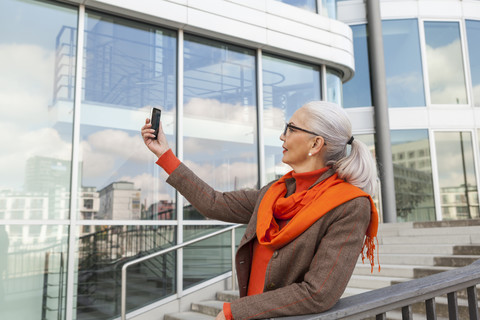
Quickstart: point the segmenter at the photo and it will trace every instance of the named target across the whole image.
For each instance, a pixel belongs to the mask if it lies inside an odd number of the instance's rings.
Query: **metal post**
[[[372,93],[372,97],[374,108],[374,117],[376,133],[376,152],[379,168],[379,172],[382,186],[381,190],[383,221],[389,223],[396,222],[396,209],[393,167],[391,148],[389,120],[386,83],[385,67],[383,47],[382,30],[379,0],[367,0],[366,6],[367,12],[367,18],[368,44],[370,68]]]
[[[232,281],[232,291],[235,291],[236,289],[236,271],[235,266],[236,268],[235,257],[235,250],[236,246],[235,233],[235,229],[232,229],[231,232],[231,253]]]

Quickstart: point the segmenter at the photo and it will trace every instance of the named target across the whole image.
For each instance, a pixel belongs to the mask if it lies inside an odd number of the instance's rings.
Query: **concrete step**
[[[352,275],[348,283],[347,288],[355,288],[366,289],[370,290],[377,289],[389,286],[393,283],[398,283],[410,280],[409,278],[391,277],[368,276],[364,275]]]
[[[217,300],[227,302],[232,302],[238,299],[239,299],[239,292],[237,291],[233,291],[229,290],[231,291],[223,291],[217,292],[216,296]]]
[[[473,244],[471,245],[455,245],[453,249],[454,253],[452,254],[457,255],[476,255],[480,256],[480,244]]]
[[[223,310],[223,306],[224,302],[223,301],[213,300],[204,300],[206,301],[201,301],[196,303],[192,303],[191,310],[195,312],[197,312],[211,316],[215,316],[220,312]]]
[[[454,269],[453,267],[433,266],[409,265],[397,265],[381,264],[381,270],[379,271],[377,267],[371,269],[370,265],[362,264],[358,264],[354,270],[354,275],[359,275],[375,277],[397,277],[410,279],[414,279]]]
[[[381,268],[380,273],[375,265],[372,272],[370,264],[357,264],[354,270],[353,275],[358,275],[376,277],[393,277],[410,278],[414,278],[414,266],[406,265],[389,265],[381,263]],[[415,267],[420,267],[419,265]]]
[[[451,255],[418,254],[414,254],[400,253],[397,254],[393,253],[383,253],[383,251],[380,255],[380,261],[381,265],[409,265],[432,266],[438,266],[461,267],[468,265],[474,262],[480,258],[480,256],[476,255],[459,255],[455,256]],[[359,257],[359,265],[363,264],[362,263],[361,257]],[[366,260],[364,264],[367,264]]]
[[[413,228],[422,228],[420,229],[435,228],[442,227],[444,228],[459,227],[480,226],[480,219],[468,219],[463,220],[455,220],[437,221],[415,222],[413,222]]]
[[[421,244],[426,245],[450,244],[463,245],[467,245],[472,244],[472,238],[470,234],[462,235],[448,235],[440,236],[442,235],[412,236],[407,236],[403,237],[401,236],[389,237],[385,237],[379,236],[379,244],[399,244],[407,246],[413,244],[417,245]]]
[[[406,237],[415,236],[426,236],[439,235],[443,236],[448,235],[476,235],[480,234],[480,226],[470,226],[468,227],[461,227],[439,228],[426,228],[416,229],[402,228],[398,230],[398,236]]]
[[[384,253],[389,254],[400,254],[398,253],[407,254],[431,254],[450,255],[454,255],[455,244],[432,244],[428,245],[422,244],[407,244],[409,245],[401,244],[384,244],[379,245],[380,258]]]
[[[196,312],[179,312],[181,313],[168,314],[164,316],[164,320],[214,320],[216,316],[211,316]]]
[[[342,293],[342,298],[359,294],[364,293],[372,290],[370,289],[359,288],[351,287],[347,287],[343,294]]]

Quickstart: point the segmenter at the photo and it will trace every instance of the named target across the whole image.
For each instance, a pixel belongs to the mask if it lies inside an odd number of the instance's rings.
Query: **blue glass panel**
[[[313,12],[317,12],[316,1],[317,0],[276,0],[296,7],[298,7]]]
[[[471,133],[466,131],[460,132],[435,132],[435,140],[438,172],[442,211],[443,220],[475,219],[480,217],[479,212],[478,194],[474,158],[474,153],[472,137]]]
[[[436,221],[435,211],[431,161],[428,132],[427,130],[391,130],[392,152],[392,156],[394,173],[397,214],[397,221],[401,222],[410,221]]]
[[[0,199],[10,204],[15,203],[15,208],[8,206],[5,211],[0,209],[0,220],[5,219],[20,220],[69,219],[69,211],[71,164],[71,151],[73,112],[73,98],[77,10],[64,6],[56,6],[48,2],[4,0],[0,2],[0,138],[0,165],[0,177],[1,182]],[[33,211],[28,210],[31,201],[40,201],[45,204]]]
[[[175,218],[175,191],[164,182],[167,175],[155,163],[156,158],[146,147],[140,137],[139,131],[153,106],[162,109],[162,123],[171,147],[175,151],[176,95],[176,38],[174,32],[113,16],[87,11],[86,16],[85,32],[83,93],[82,97],[80,134],[81,138],[81,193],[90,195],[87,203],[79,199],[79,211],[80,219],[135,220],[166,220]]]
[[[257,128],[255,54],[253,50],[190,35],[185,35],[184,52],[184,158],[200,177],[217,190],[229,191],[244,188],[256,188],[258,183]],[[190,220],[205,219],[193,208],[187,204],[184,210],[184,218]]]
[[[344,108],[372,106],[371,94],[369,65],[366,29],[366,25],[361,25],[351,26],[353,33],[354,54],[355,64],[355,73],[354,77],[343,85],[343,104]]]
[[[480,59],[477,58],[480,57],[480,21],[466,20],[467,39],[469,56],[470,70],[472,85],[473,92],[472,93],[475,107],[480,107]]]
[[[461,44],[459,22],[425,22],[425,34],[427,61],[431,100],[431,104],[467,104],[464,66]]]
[[[418,29],[418,23],[416,19],[408,19],[406,20],[388,20],[382,22],[385,64],[386,72],[388,103],[389,107],[406,107],[425,106],[425,98],[421,57],[419,36]]]
[[[322,0],[322,9],[321,14],[332,19],[336,19],[337,17],[337,11],[336,0]]]
[[[335,103],[339,105],[342,105],[342,82],[339,73],[334,71],[334,70],[327,69],[326,79],[327,85],[327,101]]]
[[[270,56],[264,54],[262,63],[263,69],[264,128],[265,154],[265,163],[268,182],[276,177],[283,175],[290,168],[282,163],[282,151],[281,147],[282,143],[279,138],[286,123],[297,109],[307,102],[321,99],[320,72],[318,66],[309,65]]]

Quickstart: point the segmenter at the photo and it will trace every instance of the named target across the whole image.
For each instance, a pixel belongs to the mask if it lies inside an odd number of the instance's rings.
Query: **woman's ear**
[[[322,149],[325,144],[324,138],[320,136],[316,136],[314,139],[314,142],[311,148],[311,152],[312,154],[313,155],[317,153]]]

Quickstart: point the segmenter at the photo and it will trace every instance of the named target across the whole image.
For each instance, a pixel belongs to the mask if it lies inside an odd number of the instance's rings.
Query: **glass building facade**
[[[218,191],[258,188],[290,170],[281,161],[281,130],[296,109],[309,100],[328,100],[342,105],[352,117],[355,137],[367,144],[375,155],[375,127],[371,119],[375,109],[371,94],[369,56],[364,2],[358,0],[266,1],[264,5],[230,1],[236,10],[213,6],[207,16],[205,8],[188,7],[189,21],[183,11],[169,1],[158,1],[158,8],[120,7],[98,1],[98,6],[79,5],[77,1],[1,0],[0,5],[0,256],[0,319],[113,319],[120,313],[120,269],[125,262],[226,227],[224,223],[205,219],[179,194],[165,182],[167,176],[144,145],[139,132],[152,107],[162,108],[162,124],[170,145],[178,157]],[[406,4],[401,1],[382,1],[382,24],[395,189],[398,221],[429,221],[479,218],[480,125],[480,23],[480,6],[477,1],[439,1],[434,7]],[[127,310],[137,311],[218,278],[224,279],[231,266],[230,235],[224,234],[183,250],[182,254],[170,253],[136,266],[129,274]],[[241,21],[252,38],[245,39],[238,35]],[[258,16],[269,13],[270,29]],[[301,34],[312,38],[298,43]],[[468,18],[457,12],[470,12]]]

